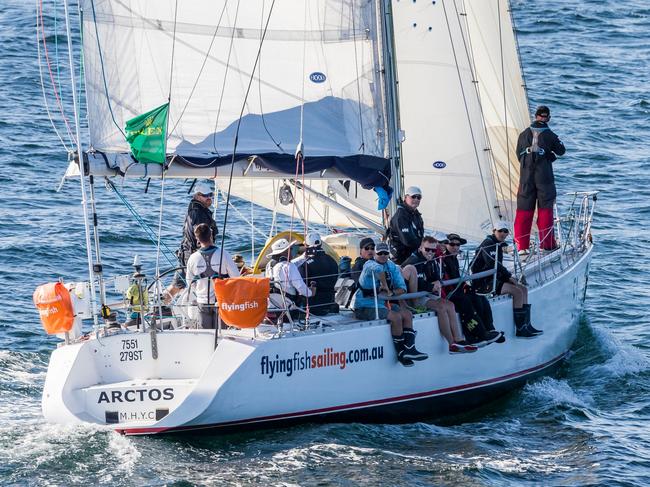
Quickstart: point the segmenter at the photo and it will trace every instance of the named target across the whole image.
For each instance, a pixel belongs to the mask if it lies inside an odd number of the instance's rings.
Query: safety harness
[[[530,127],[531,132],[533,137],[531,146],[525,148],[519,155],[521,156],[527,154],[535,153],[542,157],[545,153],[545,150],[539,146],[538,139],[539,141],[539,135],[544,131],[548,130],[548,127],[536,128],[538,127]]]

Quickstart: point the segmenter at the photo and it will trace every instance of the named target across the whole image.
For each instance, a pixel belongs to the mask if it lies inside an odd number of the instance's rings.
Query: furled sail
[[[443,0],[436,2],[393,2],[398,67],[401,128],[405,131],[402,166],[406,185],[417,185],[423,190],[425,199],[420,207],[427,227],[480,239],[497,218],[510,218],[510,205],[514,198],[518,176],[514,147],[517,132],[525,127],[526,107],[515,43],[506,0],[473,0],[459,1]],[[504,111],[504,97],[508,102]]]
[[[176,170],[167,175],[203,177],[207,171],[192,171],[230,164],[237,136],[236,160],[245,161],[255,155],[256,164],[272,172],[294,174],[296,147],[303,147],[305,171],[312,178],[323,177],[328,169],[371,186],[385,184],[389,169],[386,157],[385,124],[376,2],[365,0],[275,0],[249,0],[242,2],[223,0],[195,0],[188,2],[133,0],[82,0],[84,60],[91,151],[101,152],[101,165],[123,170],[133,164],[123,131],[126,121],[169,101],[168,155],[175,155]]]

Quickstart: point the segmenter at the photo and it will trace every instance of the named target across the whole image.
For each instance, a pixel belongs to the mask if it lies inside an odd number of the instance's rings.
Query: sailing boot
[[[415,343],[416,331],[408,328],[404,328],[403,330],[404,346],[403,357],[409,359],[413,361],[418,361],[425,360],[429,357],[427,354],[419,351],[415,348]]]
[[[522,338],[532,338],[536,336],[529,328],[529,326],[526,320],[526,312],[525,308],[515,308],[513,310],[514,320],[516,328],[516,336]]]
[[[531,332],[535,335],[539,335],[543,334],[543,331],[541,330],[536,329],[531,323],[531,306],[533,306],[529,304],[525,304],[524,303],[523,308],[526,312],[526,322]]]
[[[397,359],[402,365],[406,367],[410,367],[414,365],[414,362],[410,359],[403,357],[404,351],[404,336],[403,334],[399,336],[392,336],[393,341],[397,355]]]

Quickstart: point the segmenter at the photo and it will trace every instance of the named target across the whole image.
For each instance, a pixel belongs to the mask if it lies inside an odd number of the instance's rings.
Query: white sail
[[[434,2],[393,2],[399,83],[400,119],[406,138],[403,144],[403,167],[406,185],[417,185],[424,191],[424,200],[420,207],[427,227],[449,232],[453,231],[479,240],[495,219],[508,216],[500,204],[501,199],[512,199],[512,194],[496,189],[503,186],[503,172],[492,158],[491,143],[506,138],[499,134],[499,127],[503,127],[503,103],[484,109],[484,99],[491,104],[503,99],[501,84],[500,60],[499,39],[498,24],[489,15],[496,11],[499,0],[479,0],[458,2],[444,1]],[[510,19],[504,6],[501,39],[509,38],[503,47],[508,75],[521,79]],[[497,154],[501,161],[505,146],[497,144]],[[510,176],[517,179],[516,167],[511,167]],[[517,118],[515,132],[521,128],[521,119]],[[511,96],[512,89],[505,94]]]
[[[507,220],[513,221],[519,173],[519,163],[516,152],[517,135],[530,123],[527,97],[521,69],[508,0],[493,0],[487,1],[475,0],[464,2],[472,54],[487,134],[496,169],[493,173],[495,177],[495,185],[498,202],[503,214]]]
[[[190,2],[132,0],[82,1],[84,57],[91,148],[105,152],[130,152],[122,132],[126,121],[170,100],[168,152],[188,156],[207,157],[232,153],[236,125],[246,98],[237,153],[259,154],[272,152],[293,155],[302,136],[305,156],[347,156],[357,154],[384,157],[384,117],[381,97],[375,2],[340,0],[277,0],[271,13],[271,1],[194,0]],[[269,25],[254,74],[255,61],[267,20]],[[255,78],[249,94],[245,95],[251,75]]]

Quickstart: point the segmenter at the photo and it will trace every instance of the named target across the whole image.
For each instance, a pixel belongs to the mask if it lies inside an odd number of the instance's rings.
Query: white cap
[[[214,186],[208,182],[204,181],[198,181],[194,188],[194,194],[199,193],[203,195],[212,194],[214,191]]]
[[[405,195],[412,195],[410,196],[417,195],[422,195],[422,192],[420,188],[415,186],[411,186],[406,189]]]
[[[306,246],[309,247],[313,247],[318,246],[322,244],[321,236],[316,232],[310,232],[306,235],[305,242]]]
[[[510,223],[503,220],[497,220],[494,224],[494,225],[493,229],[496,230],[506,229],[510,230]]]
[[[274,255],[279,254],[285,251],[290,247],[292,243],[296,243],[294,242],[290,243],[287,239],[281,238],[274,242],[271,247],[271,251],[270,255]]]

